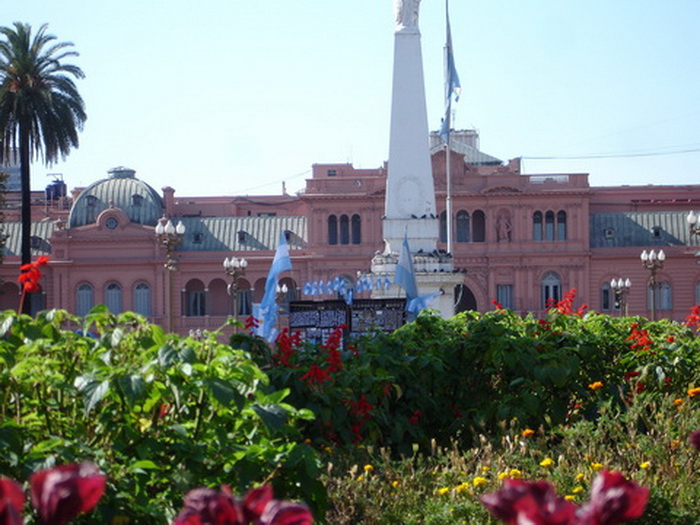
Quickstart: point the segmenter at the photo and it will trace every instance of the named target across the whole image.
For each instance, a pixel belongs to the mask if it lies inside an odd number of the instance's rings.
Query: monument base
[[[417,253],[412,256],[418,290],[419,295],[427,295],[437,292],[441,292],[427,308],[439,311],[441,317],[448,319],[454,315],[454,307],[455,301],[454,290],[456,286],[463,283],[463,277],[461,273],[455,273],[452,256],[443,252],[434,251],[430,253]],[[392,251],[385,252],[374,255],[371,264],[371,271],[375,274],[386,274],[393,283],[397,263],[398,265],[399,254]],[[395,298],[399,296],[405,296],[403,290],[394,286],[389,290],[372,290],[372,298],[382,299]]]

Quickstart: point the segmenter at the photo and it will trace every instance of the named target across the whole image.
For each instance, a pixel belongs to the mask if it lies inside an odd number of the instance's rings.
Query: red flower
[[[690,444],[697,450],[700,451],[700,430],[696,430],[690,434],[688,439]]]
[[[691,313],[687,316],[685,321],[683,324],[691,328],[700,329],[700,305],[697,305],[691,308]]]
[[[311,525],[313,521],[312,515],[308,507],[300,503],[276,500],[273,500],[265,506],[265,510],[260,517],[259,524],[262,525]]]
[[[21,487],[14,481],[8,478],[0,478],[0,524],[7,525],[23,525],[23,519],[21,515],[24,506],[25,498]]]
[[[613,472],[601,471],[593,482],[591,490],[591,500],[581,507],[578,515],[579,519],[577,523],[581,525],[614,525],[636,519],[642,516],[648,500],[649,490],[627,480],[620,472]]]
[[[258,520],[265,510],[266,505],[273,500],[273,488],[269,485],[265,485],[260,487],[250,490],[246,495],[243,501],[243,511],[247,521],[254,521]]]
[[[31,498],[33,506],[38,510],[41,522],[53,525],[62,525],[71,521],[80,513],[87,512],[94,508],[104,493],[107,478],[101,473],[95,464],[87,463],[66,465],[40,471],[30,476]]]
[[[492,515],[502,520],[509,525],[531,524],[536,525],[573,525],[576,507],[571,503],[557,497],[552,485],[546,481],[532,482],[515,479],[505,479],[503,487],[499,491],[482,496],[481,501]]]
[[[301,377],[301,381],[306,381],[309,388],[315,384],[322,385],[325,381],[329,381],[330,377],[328,371],[321,369],[318,365],[314,364],[310,368],[308,372]]]
[[[633,378],[636,377],[640,376],[640,372],[636,371],[632,371],[625,373],[624,378],[625,381],[628,381]]]
[[[648,331],[639,328],[637,323],[631,324],[631,333],[626,340],[632,341],[631,349],[635,349],[639,351],[645,351],[649,350],[654,343],[650,336]]]
[[[371,412],[374,408],[366,399],[365,395],[363,394],[358,401],[349,400],[348,404],[352,407],[350,413],[355,416],[361,419],[371,419]]]
[[[240,503],[235,500],[228,487],[222,487],[222,491],[206,488],[198,488],[187,493],[184,499],[184,508],[174,521],[173,525],[242,525],[246,523],[243,514],[243,509]]]
[[[494,306],[496,310],[501,310],[503,309],[503,305],[495,299],[494,299],[490,301]]]
[[[409,424],[413,425],[417,425],[420,423],[421,417],[421,411],[415,410],[414,409],[412,416],[408,419]]]

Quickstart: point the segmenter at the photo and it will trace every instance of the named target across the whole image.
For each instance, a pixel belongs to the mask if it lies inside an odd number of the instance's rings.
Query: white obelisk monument
[[[439,233],[439,227],[435,204],[435,195],[429,147],[429,136],[421,48],[421,37],[418,26],[419,0],[395,0],[395,31],[393,77],[389,156],[385,203],[385,218],[383,222],[383,236],[394,252],[398,252],[405,234],[407,233],[412,251],[432,252],[435,248]]]
[[[436,251],[439,232],[439,223],[436,211],[434,185],[430,155],[428,125],[421,48],[421,37],[418,25],[420,0],[394,0],[395,23],[394,58],[388,170],[386,187],[385,212],[382,225],[385,244],[383,252],[378,252],[372,260],[372,273],[394,275],[404,236],[408,237],[420,295],[441,291],[443,295],[437,298],[430,308],[439,310],[443,317],[451,317],[454,313],[454,286],[462,281],[461,275],[453,273],[452,255]],[[396,286],[390,290],[373,292],[373,297],[396,297]]]

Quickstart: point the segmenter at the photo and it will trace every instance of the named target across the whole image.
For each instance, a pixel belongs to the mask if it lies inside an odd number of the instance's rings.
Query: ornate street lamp
[[[626,317],[628,314],[628,309],[627,296],[630,290],[631,282],[629,278],[623,280],[621,277],[617,280],[613,278],[610,283],[611,288],[614,293],[614,301],[619,307],[620,315]]]
[[[278,306],[281,311],[283,305],[286,301],[287,295],[289,290],[286,284],[281,285],[277,284],[276,289],[276,301]],[[281,318],[282,317],[278,316],[278,323],[280,323],[281,328]]]
[[[663,250],[659,250],[658,254],[653,250],[647,253],[646,249],[641,253],[640,257],[643,267],[650,272],[650,276],[648,280],[648,287],[650,288],[652,296],[651,316],[651,320],[654,321],[656,316],[656,303],[657,291],[660,287],[660,283],[658,281],[656,276],[657,272],[663,268],[665,259],[665,255]]]
[[[166,249],[166,262],[163,264],[167,272],[166,285],[166,319],[167,323],[166,328],[168,332],[172,332],[173,328],[172,289],[172,274],[176,269],[177,260],[173,258],[173,253],[176,246],[181,243],[183,237],[186,229],[183,223],[179,221],[175,227],[170,219],[161,218],[155,228],[155,232],[157,243]]]
[[[238,258],[234,256],[230,258],[225,258],[223,262],[223,267],[226,274],[232,281],[227,286],[228,295],[231,297],[233,310],[233,317],[237,319],[238,313],[238,279],[244,275],[249,262],[244,258]]]

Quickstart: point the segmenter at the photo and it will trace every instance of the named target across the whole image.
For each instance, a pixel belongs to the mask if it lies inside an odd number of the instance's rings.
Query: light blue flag
[[[411,254],[406,234],[403,241],[398,263],[396,269],[394,279],[394,283],[400,286],[404,289],[407,299],[407,303],[418,296],[417,286],[414,268]]]
[[[452,96],[454,95],[456,103],[459,99],[461,91],[461,86],[454,59],[452,48],[451,32],[450,28],[448,0],[446,0],[446,42],[444,50],[445,54],[444,62],[445,74],[445,112],[439,134],[443,142],[447,143],[451,124],[451,110]]]
[[[411,313],[417,315],[421,312],[420,311],[430,306],[434,301],[438,297],[444,293],[441,290],[436,292],[432,293],[421,296],[419,296],[408,301],[407,304],[406,310]]]
[[[311,296],[313,293],[313,291],[312,286],[310,282],[306,282],[304,285],[303,290],[303,294],[307,296]]]
[[[264,295],[260,305],[260,318],[262,322],[258,330],[257,334],[270,342],[274,339],[275,326],[278,314],[278,306],[276,302],[276,292],[279,276],[282,272],[293,269],[289,254],[289,250],[284,232],[282,232],[277,250],[267,277]]]
[[[311,296],[312,294],[314,296],[319,295],[319,285],[318,281],[313,281],[312,286],[312,291]]]

